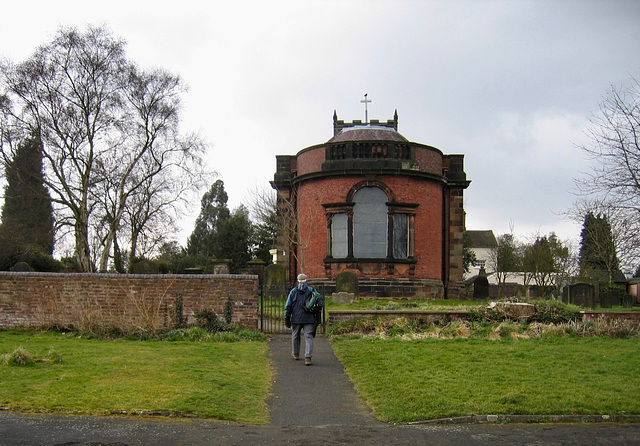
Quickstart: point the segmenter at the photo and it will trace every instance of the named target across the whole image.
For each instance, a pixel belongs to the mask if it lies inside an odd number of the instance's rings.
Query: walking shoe
[[[299,355],[297,355],[293,353],[292,352],[292,356],[294,360],[299,360]]]
[[[310,366],[311,364],[311,358],[309,357],[305,357],[305,364],[306,366]]]

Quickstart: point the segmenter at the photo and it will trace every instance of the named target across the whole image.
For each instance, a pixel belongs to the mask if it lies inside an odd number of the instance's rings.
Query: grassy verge
[[[629,339],[556,337],[523,340],[508,340],[498,341],[466,339],[443,340],[439,339],[405,340],[398,338],[363,337],[351,335],[333,336],[332,345],[358,390],[381,420],[398,423],[476,414],[613,414],[640,413],[640,342]]]
[[[266,403],[270,385],[270,372],[266,352],[266,342],[240,342],[138,341],[85,339],[54,333],[6,331],[0,333],[0,406],[17,410],[93,414],[108,414],[113,412],[152,411],[187,413],[212,418],[257,424],[267,423],[269,418]],[[1,359],[21,348],[37,360],[30,366],[6,365]]]
[[[446,300],[424,299],[379,299],[371,300],[361,299],[349,304],[342,304],[334,303],[331,298],[326,298],[326,304],[327,310],[421,310],[425,311],[450,310],[461,310],[486,306],[488,302],[477,300]]]

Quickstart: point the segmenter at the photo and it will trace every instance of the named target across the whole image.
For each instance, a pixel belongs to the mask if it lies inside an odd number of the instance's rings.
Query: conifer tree
[[[580,259],[580,270],[583,275],[606,275],[606,278],[611,282],[619,268],[619,264],[612,233],[611,226],[606,216],[600,215],[595,215],[589,211],[585,216],[581,236]]]
[[[197,217],[194,229],[188,240],[187,247],[187,254],[194,256],[203,256],[209,258],[224,258],[221,247],[222,227],[230,218],[230,212],[227,205],[228,196],[224,188],[224,184],[222,180],[217,180],[203,196],[201,200],[201,210],[199,216]]]
[[[19,261],[25,261],[35,268],[41,270],[47,270],[51,268],[52,262],[51,256],[54,248],[54,225],[53,210],[50,195],[44,183],[41,140],[36,136],[31,136],[23,141],[17,148],[12,159],[7,160],[5,168],[7,184],[5,188],[5,200],[2,212],[2,224],[0,228],[0,269],[6,270]]]

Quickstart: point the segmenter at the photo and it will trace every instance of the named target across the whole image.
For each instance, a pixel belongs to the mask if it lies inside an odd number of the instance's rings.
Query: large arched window
[[[387,258],[388,213],[386,204],[388,200],[386,194],[380,189],[376,187],[364,187],[354,194],[353,221],[353,253],[355,258]]]
[[[390,200],[389,194],[393,195],[385,185],[367,184],[354,188],[347,198],[348,202],[327,204],[328,228],[327,260],[354,259],[376,259],[388,261],[401,260],[411,260],[413,256],[415,210],[418,205],[407,203],[400,203]]]

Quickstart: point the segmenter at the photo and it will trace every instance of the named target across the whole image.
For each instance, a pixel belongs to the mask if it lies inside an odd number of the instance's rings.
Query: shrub
[[[217,315],[211,310],[206,309],[202,310],[195,311],[195,316],[198,326],[210,333],[216,333],[225,330],[225,324],[219,320]]]
[[[180,294],[175,301],[174,312],[174,328],[178,329],[186,327],[186,321],[184,317],[183,308],[184,304],[183,303],[183,298]]]
[[[531,320],[543,323],[559,324],[574,321],[581,319],[579,307],[571,305],[564,304],[560,302],[552,300],[546,300],[535,303],[535,307],[536,313]]]
[[[31,366],[35,365],[35,360],[32,354],[22,347],[19,347],[11,353],[5,356],[4,363],[11,366]]]
[[[230,297],[228,297],[226,302],[225,304],[224,317],[226,324],[231,324],[232,320],[233,312],[233,304]]]
[[[193,341],[200,341],[205,340],[209,338],[209,333],[203,328],[199,326],[192,326],[184,331],[184,336],[186,340]]]
[[[467,315],[467,320],[471,322],[477,322],[483,324],[491,324],[495,323],[500,322],[506,319],[503,313],[498,310],[493,308],[491,309],[481,307],[469,309]]]

